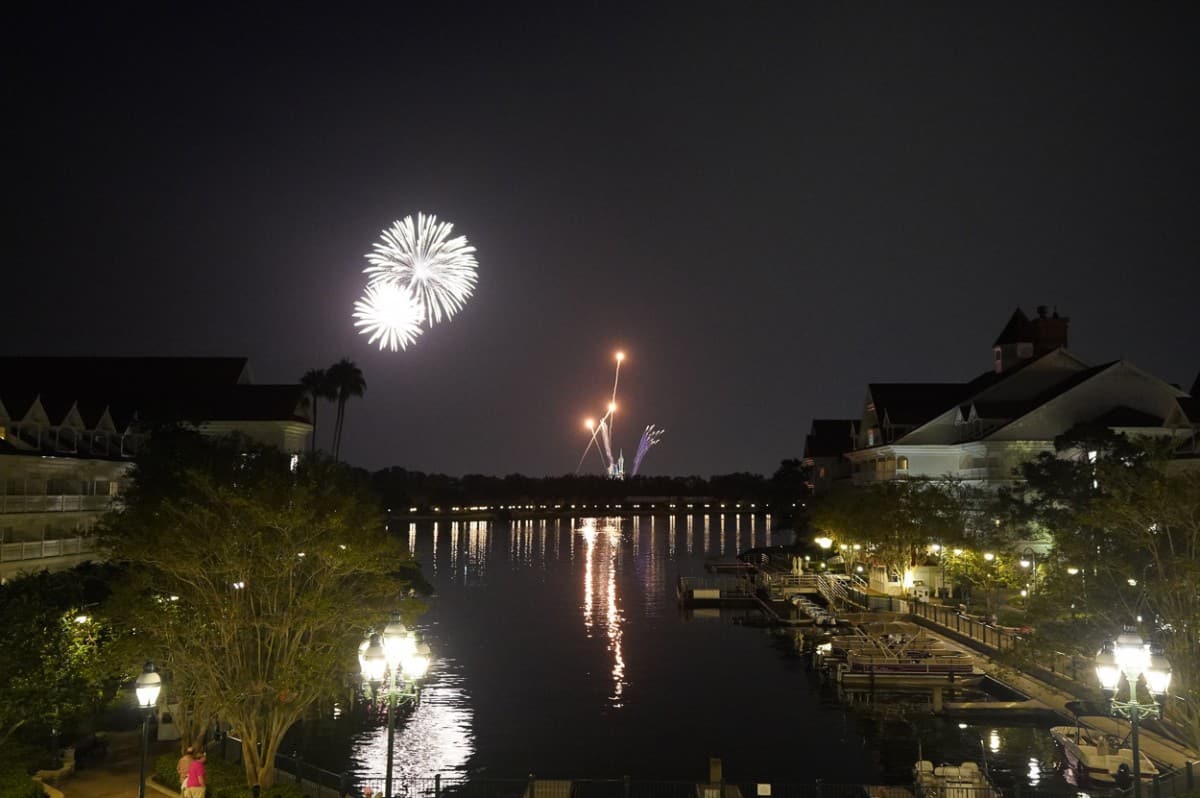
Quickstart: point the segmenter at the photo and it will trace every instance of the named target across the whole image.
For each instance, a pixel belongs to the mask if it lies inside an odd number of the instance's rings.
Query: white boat
[[[1131,748],[1121,746],[1119,741],[1101,732],[1078,726],[1057,726],[1050,729],[1051,735],[1063,750],[1067,762],[1078,776],[1084,777],[1094,784],[1114,784],[1122,767],[1132,780],[1133,757]],[[1143,752],[1140,756],[1141,775],[1142,781],[1151,780],[1160,773],[1153,763]]]
[[[977,763],[968,761],[957,765],[944,765],[936,766],[928,760],[919,760],[914,767],[914,781],[919,796],[923,798],[1003,798],[1002,794],[990,781]]]

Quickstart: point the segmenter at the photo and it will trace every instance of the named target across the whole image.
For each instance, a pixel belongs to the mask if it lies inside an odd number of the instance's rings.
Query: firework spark
[[[640,440],[637,448],[631,471],[631,475],[636,476],[641,462],[649,449],[658,443],[664,431],[651,424],[646,427]]]
[[[449,319],[460,309],[473,292],[477,280],[475,248],[469,245],[465,236],[450,237],[454,226],[446,222],[438,222],[436,216],[418,213],[416,221],[409,215],[381,233],[381,241],[373,244],[373,251],[365,256],[370,265],[362,270],[369,275],[369,285],[393,284],[409,289],[424,308],[423,318],[431,325]]]
[[[380,350],[389,347],[393,351],[405,349],[424,331],[421,325],[425,317],[424,306],[407,290],[396,284],[383,283],[367,286],[364,297],[355,302],[355,326],[360,328],[360,334],[369,335],[369,344],[379,341]]]

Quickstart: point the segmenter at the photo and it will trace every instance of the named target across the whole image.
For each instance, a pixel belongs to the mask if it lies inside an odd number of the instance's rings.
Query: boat
[[[1051,735],[1063,750],[1066,761],[1079,777],[1085,778],[1093,784],[1116,784],[1123,770],[1132,780],[1133,766],[1132,748],[1122,746],[1120,740],[1090,728],[1078,726],[1055,726],[1050,729]],[[1151,781],[1160,773],[1152,761],[1143,752],[1140,756],[1140,774],[1143,781]]]
[[[993,785],[977,763],[971,761],[963,762],[959,765],[944,765],[936,766],[929,760],[919,760],[914,767],[914,780],[918,795],[924,798],[1003,798],[1003,794]]]

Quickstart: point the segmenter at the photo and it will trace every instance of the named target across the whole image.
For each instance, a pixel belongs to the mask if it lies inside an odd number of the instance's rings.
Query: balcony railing
[[[113,506],[113,497],[106,495],[97,496],[77,495],[59,495],[55,496],[35,495],[6,495],[0,495],[0,513],[70,512],[91,511],[104,511]]]
[[[8,543],[0,544],[0,562],[12,562],[43,559],[88,553],[96,550],[96,539],[92,536],[52,540]]]

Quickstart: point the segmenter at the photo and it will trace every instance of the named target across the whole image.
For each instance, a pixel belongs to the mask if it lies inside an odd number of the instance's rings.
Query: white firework
[[[424,306],[406,289],[397,284],[384,283],[367,286],[364,297],[355,302],[354,323],[361,334],[370,335],[369,344],[378,341],[381,350],[388,346],[393,351],[406,349],[423,332],[422,323],[425,317]]]
[[[469,245],[465,236],[450,237],[454,226],[446,222],[438,222],[436,216],[419,213],[415,222],[412,216],[407,216],[382,232],[381,241],[373,244],[373,251],[365,256],[370,265],[363,270],[368,276],[369,285],[392,284],[407,288],[424,307],[424,317],[431,325],[451,318],[472,294],[477,280],[475,248]]]

